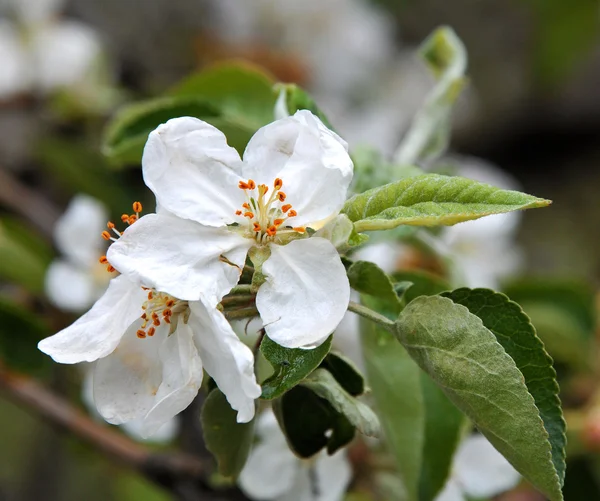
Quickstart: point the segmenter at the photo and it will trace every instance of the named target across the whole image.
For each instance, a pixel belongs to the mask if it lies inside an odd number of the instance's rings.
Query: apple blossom
[[[107,256],[112,266],[132,280],[185,300],[197,301],[203,298],[208,306],[215,307],[238,282],[248,254],[264,280],[257,293],[256,306],[270,338],[282,346],[292,348],[311,348],[319,345],[330,335],[344,315],[348,305],[350,289],[345,270],[337,251],[331,241],[308,234],[339,212],[345,201],[353,170],[346,143],[309,111],[303,110],[292,116],[278,120],[258,130],[248,144],[242,162],[236,150],[227,145],[224,134],[208,123],[189,117],[172,119],[150,134],[143,156],[144,180],[156,196],[161,212],[144,216],[125,231],[121,238],[110,247]]]

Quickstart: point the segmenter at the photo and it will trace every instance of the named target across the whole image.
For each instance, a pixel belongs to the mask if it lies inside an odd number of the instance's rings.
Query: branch
[[[84,413],[31,378],[11,372],[2,366],[0,361],[0,391],[17,404],[39,415],[46,420],[67,430],[77,437],[89,443],[110,458],[142,474],[149,480],[180,495],[193,489],[198,496],[211,490],[204,480],[209,474],[205,463],[192,455],[177,453],[156,454],[125,436],[92,420]],[[185,499],[194,499],[193,496],[184,496]],[[209,496],[202,499],[217,499]],[[218,499],[225,499],[219,495]]]

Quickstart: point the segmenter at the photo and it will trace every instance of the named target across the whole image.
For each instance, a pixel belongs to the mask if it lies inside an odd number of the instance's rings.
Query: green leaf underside
[[[399,313],[401,305],[400,300],[388,275],[376,264],[368,261],[356,261],[350,267],[347,272],[348,277],[351,287],[361,293],[370,295],[379,299],[384,309],[389,312],[395,313]]]
[[[395,458],[398,469],[397,475],[403,486],[403,490],[406,494],[402,499],[417,500],[425,431],[425,410],[420,381],[420,369],[403,348],[390,333],[382,329],[373,322],[361,319],[361,340],[369,385],[374,398],[377,414],[380,419],[388,448]]]
[[[273,403],[273,409],[290,448],[299,456],[303,458],[308,458],[316,454],[325,447],[330,455],[353,440],[355,433],[355,428],[344,415],[336,411],[328,401],[321,398],[308,388],[298,385],[287,392]]]
[[[464,416],[449,400],[440,388],[432,380],[428,375],[420,371],[422,392],[425,406],[425,441],[423,449],[423,459],[419,484],[419,501],[433,501],[438,493],[442,490],[450,474],[454,454],[459,444],[463,427],[467,421]]]
[[[413,177],[391,183],[355,196],[346,202],[342,210],[355,224],[357,231],[392,229],[400,225],[436,226],[441,225],[453,225],[460,222],[476,219],[489,215],[524,209],[548,206],[552,202],[515,191],[504,190],[466,178],[445,176],[436,174],[427,174]]]
[[[525,383],[536,404],[549,436],[554,466],[562,486],[564,482],[565,470],[566,424],[562,414],[559,396],[559,389],[551,357],[546,353],[543,343],[537,336],[533,325],[517,303],[510,300],[506,295],[487,289],[473,289],[462,288],[442,295],[468,308],[470,312],[480,318],[485,326],[495,335],[497,340],[511,357],[525,378]]]
[[[260,349],[262,353],[273,367],[275,371],[269,378],[262,383],[262,393],[261,398],[270,400],[280,396],[293,387],[319,366],[328,353],[331,347],[332,335],[322,344],[316,348],[310,350],[285,348],[272,341],[268,336],[264,336]]]
[[[208,395],[201,412],[201,420],[205,443],[207,448],[217,459],[219,473],[223,476],[236,479],[244,466],[251,448],[254,432],[254,420],[248,423],[237,423],[237,411],[232,409],[225,396],[219,389],[214,389]]]
[[[361,395],[365,392],[365,383],[364,378],[357,367],[351,360],[340,353],[330,352],[323,361],[320,367],[325,369],[330,372],[347,393],[355,397]]]
[[[344,390],[331,373],[324,369],[317,369],[301,382],[301,385],[312,390],[315,394],[329,402],[336,411],[344,415],[355,428],[362,433],[368,436],[378,436],[379,432],[379,422],[377,417],[368,406],[353,397]]]
[[[548,436],[533,397],[528,391],[522,374],[513,361],[478,317],[470,313],[466,307],[440,296],[422,296],[412,301],[401,313],[396,324],[398,338],[416,362],[442,389],[448,398],[470,418],[490,441],[511,463],[519,472],[552,501],[563,501],[560,482],[552,461],[552,451]]]

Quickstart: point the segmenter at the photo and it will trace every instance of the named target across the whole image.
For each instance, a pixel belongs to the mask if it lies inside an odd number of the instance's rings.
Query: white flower
[[[57,0],[4,0],[15,19],[15,24],[5,20],[0,21],[0,58],[3,68],[0,78],[0,98],[9,98],[18,93],[36,91],[44,94],[79,84],[95,72],[103,51],[99,38],[95,31],[85,24],[74,21],[58,21],[56,17],[64,2]]]
[[[338,253],[330,241],[317,237],[307,238],[306,227],[318,228],[327,219],[337,214],[345,202],[347,189],[352,178],[353,166],[343,141],[310,112],[304,110],[259,129],[249,142],[242,162],[236,150],[227,145],[224,134],[203,121],[187,117],[170,120],[150,134],[143,156],[143,179],[154,193],[161,208],[169,212],[146,215],[125,231],[123,235],[108,251],[108,260],[118,270],[133,280],[182,299],[197,300],[203,297],[212,308],[237,284],[249,251],[268,255],[260,270],[265,278],[256,295],[256,306],[270,338],[288,348],[319,346],[331,333],[346,312],[350,291],[349,283]]]
[[[459,447],[454,457],[451,475],[444,488],[434,501],[465,501],[472,498],[478,499],[482,498],[486,499],[511,489],[519,483],[520,475],[508,462],[489,442],[484,436],[477,434],[468,437]]]
[[[56,224],[54,231],[55,244],[63,256],[51,263],[46,273],[45,284],[46,294],[53,304],[64,311],[80,312],[90,307],[104,292],[112,275],[97,261],[104,251],[103,241],[99,236],[105,226],[108,216],[107,211],[103,204],[95,199],[86,195],[77,195],[71,202],[63,215]]]
[[[145,290],[122,275],[113,279],[105,293],[92,308],[72,325],[39,343],[38,348],[60,363],[96,362],[94,373],[94,400],[101,415],[111,424],[120,424],[142,418],[144,436],[149,436],[189,405],[196,395],[202,382],[204,368],[224,393],[233,409],[238,410],[238,422],[249,422],[254,415],[254,401],[261,393],[253,372],[253,356],[251,350],[240,341],[223,315],[217,309],[206,307],[202,301],[186,302],[149,289]]]
[[[272,412],[268,411],[260,416],[257,422],[257,432],[260,442],[252,450],[238,481],[240,487],[248,497],[258,500],[289,501],[338,501],[342,499],[351,479],[351,468],[344,449],[330,456],[324,451],[309,460],[303,460],[294,455],[289,448]]]

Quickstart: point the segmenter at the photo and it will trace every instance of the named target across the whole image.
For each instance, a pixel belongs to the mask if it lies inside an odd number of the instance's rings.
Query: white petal
[[[454,477],[450,477],[441,492],[436,496],[435,501],[466,501],[466,499],[462,489]]]
[[[461,444],[454,459],[454,475],[468,496],[476,498],[488,498],[515,487],[520,479],[520,475],[508,462],[490,443],[483,435],[476,434],[469,437]]]
[[[89,308],[97,298],[95,284],[92,276],[86,271],[67,262],[60,260],[56,260],[48,267],[45,278],[45,287],[46,295],[55,306],[62,310],[72,312],[82,312]]]
[[[206,225],[219,227],[235,221],[235,213],[245,201],[244,192],[238,188],[241,161],[235,149],[227,145],[226,138],[223,133],[211,125],[196,118],[184,117],[169,120],[150,134],[145,147],[142,161],[144,181],[156,196],[157,202],[167,210],[183,218],[192,219]]]
[[[97,262],[105,243],[101,236],[101,232],[105,229],[108,218],[108,211],[102,203],[94,198],[86,195],[77,195],[72,200],[54,228],[54,238],[56,245],[63,255],[81,266],[86,268]]]
[[[184,300],[199,300],[202,295],[214,307],[221,299],[238,281],[245,262],[247,252],[253,241],[225,228],[216,228],[202,225],[193,221],[167,215],[148,214],[127,229],[118,241],[112,244],[107,254],[109,262],[119,271],[134,281]],[[220,256],[226,257],[232,264],[221,261]]]
[[[12,24],[4,20],[0,20],[0,60],[2,63],[2,70],[0,73],[0,100],[11,98],[17,94],[28,89],[31,77],[28,56],[19,38],[19,34]]]
[[[166,326],[158,327],[154,336],[142,339],[138,338],[136,333],[141,324],[141,320],[130,326],[116,349],[108,356],[96,362],[94,374],[94,400],[98,411],[107,422],[114,424],[121,424],[144,416],[152,408],[162,380],[162,363],[160,357],[161,347],[167,336],[168,330]]]
[[[42,29],[36,29],[35,34],[31,41],[31,45],[34,67],[37,72],[36,82],[42,92],[51,92],[58,89],[75,85],[83,81],[92,69],[102,52],[100,40],[95,31],[91,27],[78,22],[70,21],[45,25]]]
[[[253,448],[248,458],[247,462],[238,479],[238,483],[243,492],[252,499],[269,500],[276,499],[293,488],[296,475],[300,466],[299,461],[289,449],[284,440],[283,446],[275,447],[267,443],[260,443]]]
[[[144,419],[143,436],[150,436],[157,432],[164,424],[170,421],[180,412],[187,408],[196,396],[200,388],[203,377],[202,363],[193,339],[193,333],[189,326],[180,318],[176,331],[166,339],[161,347],[160,357],[162,364],[162,382],[155,397],[155,403]]]
[[[298,215],[288,221],[292,226],[299,226],[323,220],[339,212],[345,201],[348,187],[352,179],[353,165],[347,150],[347,144],[338,136],[327,128],[317,117],[307,110],[300,110],[290,117],[279,120],[258,130],[249,143],[244,154],[245,164],[243,168],[244,177],[253,179],[258,183],[264,183],[271,186],[276,177],[282,178],[283,184],[282,190],[287,196],[286,203],[291,204]]]
[[[345,269],[336,250],[328,240],[313,237],[308,239],[295,240],[284,246],[270,245],[271,255],[264,264],[262,270],[267,279],[258,291],[256,303],[267,333],[272,340],[281,345],[290,348],[312,348],[318,346],[333,332],[344,316],[349,302],[350,288]]]
[[[143,435],[144,427],[144,420],[141,418],[124,423],[120,425],[126,434],[137,441],[159,444],[167,444],[173,441],[179,432],[180,422],[176,416],[165,423],[154,433],[150,437],[146,437]]]
[[[248,422],[255,416],[255,400],[261,395],[261,387],[257,384],[254,372],[254,357],[251,350],[238,338],[221,312],[214,308],[207,308],[201,301],[190,303],[191,314],[189,320],[190,327],[194,333],[196,344],[206,372],[213,378],[233,409],[238,411],[237,422]]]
[[[346,454],[346,450],[341,450],[330,457],[326,452],[322,452],[318,457],[315,466],[317,482],[318,495],[315,499],[318,501],[338,501],[342,499],[350,483],[352,476],[352,470]]]
[[[146,298],[146,293],[138,286],[130,282],[125,276],[118,276],[111,281],[107,290],[91,309],[74,323],[53,336],[42,340],[37,347],[43,352],[51,356],[57,363],[68,363],[91,362],[108,355],[115,349],[127,329],[141,314],[141,307]]]

